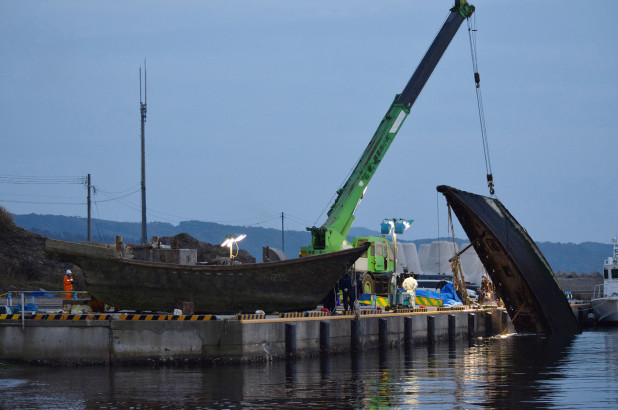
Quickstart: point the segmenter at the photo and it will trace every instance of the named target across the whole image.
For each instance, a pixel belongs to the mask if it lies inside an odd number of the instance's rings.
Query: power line
[[[133,191],[130,193],[133,193],[140,189],[140,185],[139,183],[121,191],[108,191],[101,188],[97,188],[98,191],[106,194],[113,195],[118,195],[123,194],[129,191]]]
[[[285,213],[285,215],[286,219],[287,219],[298,225],[306,227],[311,224],[310,223],[310,222],[302,218],[292,215],[288,213]]]
[[[94,221],[99,237],[99,241],[101,241],[102,243],[103,240],[102,236],[101,231],[98,224],[98,221],[95,217]],[[95,207],[96,211],[99,216],[98,220],[99,219],[101,219],[100,216],[99,209],[98,211],[98,206],[95,201]]]
[[[76,196],[56,195],[46,195],[26,194],[8,194],[8,196],[15,197],[24,197],[45,198],[53,198],[72,199],[76,199],[84,197],[82,196]]]
[[[278,215],[273,217],[269,217],[266,219],[262,220],[258,222],[253,223],[252,225],[260,225],[273,220],[278,220],[282,216]]]
[[[11,184],[40,184],[44,185],[59,184],[84,184],[86,181],[86,177],[68,176],[26,176],[4,175],[0,175],[0,183]]]
[[[26,201],[8,200],[0,199],[0,202],[14,203],[29,204],[34,204],[55,205],[84,205],[87,203],[85,202],[54,202],[32,201]]]
[[[114,197],[98,201],[99,203],[104,202],[114,201],[127,197],[136,193],[140,191],[140,188],[138,188],[130,192],[125,194],[117,197]],[[95,194],[99,192],[99,191],[105,193],[105,192],[98,189],[95,189]]]
[[[9,184],[38,184],[42,185],[69,184],[87,184],[87,177],[65,176],[30,176],[0,175],[0,183]],[[137,193],[141,190],[141,184],[136,184],[124,190],[118,191],[109,191],[96,186],[92,186],[95,195],[102,194],[108,198],[102,199],[91,199],[95,204],[97,212],[100,217],[99,203],[112,202],[116,202],[128,208],[136,211],[140,211],[139,206],[123,199]],[[0,199],[0,202],[27,204],[52,205],[69,205],[82,206],[88,203],[83,201],[73,202],[66,201],[69,198],[77,199],[82,197],[72,197],[53,195],[19,194],[10,194],[10,196],[17,197],[50,198],[61,198],[65,201],[47,201],[29,200]],[[282,216],[278,213],[259,218],[210,221],[214,223],[258,226],[278,219]],[[175,223],[191,219],[191,218],[168,213],[150,208],[146,211],[148,215],[171,223]],[[303,225],[307,225],[308,222],[292,215],[286,213],[285,216],[296,224]]]

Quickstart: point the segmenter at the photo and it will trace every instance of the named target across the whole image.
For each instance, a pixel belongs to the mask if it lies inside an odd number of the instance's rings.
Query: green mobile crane
[[[346,183],[337,191],[338,196],[327,213],[328,219],[322,226],[306,228],[311,232],[311,244],[300,248],[300,256],[315,255],[339,250],[349,246],[357,246],[364,242],[372,242],[365,261],[363,256],[357,263],[359,269],[371,276],[361,275],[363,290],[367,293],[374,293],[373,285],[378,275],[393,272],[394,259],[388,241],[382,237],[372,237],[356,238],[352,244],[347,243],[347,236],[354,220],[355,213],[364,195],[368,184],[402,125],[411,108],[463,21],[471,16],[475,8],[464,0],[455,0],[455,4],[442,27],[401,94],[396,95],[391,105]]]

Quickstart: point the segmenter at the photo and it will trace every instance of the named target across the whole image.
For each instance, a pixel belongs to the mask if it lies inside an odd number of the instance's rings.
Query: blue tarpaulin
[[[24,311],[29,312],[38,312],[38,306],[35,304],[31,303],[28,303],[24,304]],[[13,308],[13,311],[14,313],[18,313],[22,311],[21,304],[19,304]]]
[[[441,293],[444,306],[449,306],[462,305],[462,302],[458,296],[454,288],[453,283],[449,282],[441,289]],[[446,300],[449,300],[450,304],[446,304]]]
[[[443,303],[443,306],[452,306],[463,305],[460,299],[457,295],[454,288],[452,283],[448,282],[442,289],[439,293],[433,291],[422,289],[416,289],[416,296],[424,297],[428,298],[441,299]]]
[[[44,297],[47,298],[51,298],[55,297],[55,294],[53,293],[42,291],[27,291],[29,292],[24,292],[24,296],[27,297],[31,297],[40,298]]]

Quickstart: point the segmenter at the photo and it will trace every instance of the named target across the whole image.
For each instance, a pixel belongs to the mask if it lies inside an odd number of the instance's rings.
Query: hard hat
[[[66,272],[66,275],[68,275],[72,274],[72,272],[69,268]]]

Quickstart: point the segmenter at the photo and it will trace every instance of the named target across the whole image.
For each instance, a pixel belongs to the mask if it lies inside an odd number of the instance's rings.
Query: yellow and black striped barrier
[[[83,320],[107,320],[111,319],[111,315],[105,314],[35,314],[31,319],[40,320],[72,320],[76,321]]]
[[[305,313],[303,312],[289,312],[285,313],[280,313],[279,316],[281,318],[300,318],[304,317]]]
[[[236,320],[254,320],[263,319],[265,318],[265,314],[239,314],[237,315],[236,316]]]
[[[133,314],[124,314],[119,316],[119,320],[145,321],[149,320],[154,321],[161,321],[165,320],[178,321],[207,321],[216,319],[215,315],[173,315],[169,314],[159,315]],[[25,316],[26,319],[33,320],[63,320],[74,321],[97,320],[111,320],[116,319],[110,314],[68,314],[64,313],[60,314],[40,314],[38,313],[31,316]],[[0,320],[17,320],[21,319],[21,314],[0,314]]]
[[[214,320],[216,316],[210,315],[180,315],[162,314],[164,315],[156,314],[121,314],[119,318],[120,320],[141,321],[205,321]]]
[[[442,306],[435,309],[438,311],[459,311],[464,310],[464,307],[462,306],[452,306],[450,307],[446,306]]]
[[[360,312],[361,315],[370,315],[381,314],[383,313],[382,310],[373,310],[361,309]]]
[[[319,317],[330,316],[330,312],[316,311],[312,311],[308,312],[306,311],[304,312],[294,312],[280,313],[279,316],[281,318],[300,318],[315,317]]]
[[[395,313],[418,313],[427,312],[427,308],[422,308],[418,307],[420,308],[399,308],[395,310]]]
[[[330,316],[330,312],[317,311],[314,311],[310,312],[303,312],[305,313],[305,317],[319,317]]]
[[[17,320],[21,318],[21,314],[0,314],[0,320]]]
[[[107,320],[111,319],[111,315],[105,314],[41,314],[37,313],[37,314],[25,316],[25,319],[32,320],[69,320],[73,321],[88,320]],[[0,320],[16,320],[21,319],[21,314],[0,314]]]

